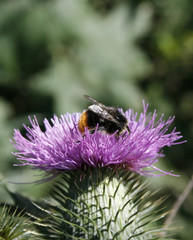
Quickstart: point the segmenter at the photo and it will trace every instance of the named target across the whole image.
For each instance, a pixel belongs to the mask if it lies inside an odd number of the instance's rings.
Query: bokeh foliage
[[[27,116],[37,114],[40,121],[45,117],[51,117],[53,113],[62,114],[66,112],[80,111],[88,105],[81,95],[87,94],[108,105],[121,106],[125,109],[131,107],[140,112],[142,99],[149,102],[152,111],[155,107],[160,115],[163,111],[166,117],[172,114],[176,116],[175,124],[189,142],[166,150],[167,157],[162,162],[164,170],[173,168],[176,173],[182,174],[180,178],[165,177],[151,180],[150,188],[163,187],[162,193],[171,194],[168,203],[168,209],[183,189],[192,173],[193,166],[191,141],[193,134],[193,84],[192,80],[193,72],[192,68],[193,58],[193,10],[191,0],[167,0],[163,1],[151,0],[58,0],[54,1],[46,0],[0,0],[0,163],[0,179],[5,176],[18,182],[30,181],[29,170],[17,168],[12,166],[16,161],[9,153],[13,150],[9,142],[14,128],[22,128],[23,123],[28,123]],[[180,239],[191,239],[193,232],[191,227],[193,220],[193,195],[190,195],[183,206],[177,219],[184,228],[179,234]],[[34,196],[42,196],[42,189],[34,193],[38,187],[13,186],[27,193],[32,192]],[[2,202],[8,198],[0,191]]]

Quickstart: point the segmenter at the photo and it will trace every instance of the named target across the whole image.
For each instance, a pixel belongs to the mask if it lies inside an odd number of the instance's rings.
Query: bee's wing
[[[94,105],[89,106],[88,109],[97,114],[101,117],[105,119],[116,123],[119,124],[119,123],[112,115],[108,113],[108,111],[99,105],[94,104]],[[106,105],[105,108],[107,108]]]
[[[109,109],[110,110],[114,109],[112,107],[108,107],[101,103],[97,101],[91,97],[87,95],[84,95],[85,98],[91,102],[95,104],[88,107],[88,109],[89,109],[100,116],[101,117],[105,119],[116,123],[119,124],[119,122],[109,113]]]
[[[91,97],[87,95],[84,95],[84,96],[88,101],[92,102],[92,103],[97,105],[104,109],[107,109],[110,108],[101,103],[97,101]]]

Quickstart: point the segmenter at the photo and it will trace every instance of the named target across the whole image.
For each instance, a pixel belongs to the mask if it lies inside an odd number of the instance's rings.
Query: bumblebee
[[[87,110],[82,113],[79,120],[78,124],[78,128],[81,133],[84,134],[85,130],[86,127],[92,135],[97,127],[97,131],[102,131],[107,133],[108,134],[113,134],[115,133],[116,138],[117,138],[125,132],[126,134],[126,131],[130,133],[130,131],[126,117],[120,112],[118,108],[105,106],[104,104],[98,102],[94,99],[87,95],[84,95],[85,98],[90,101],[94,105],[90,105]]]

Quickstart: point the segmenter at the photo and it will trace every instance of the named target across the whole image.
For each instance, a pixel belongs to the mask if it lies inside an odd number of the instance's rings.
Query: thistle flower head
[[[166,172],[154,166],[159,157],[163,157],[163,147],[181,143],[183,142],[175,142],[181,138],[180,132],[176,132],[175,128],[168,134],[168,128],[175,118],[170,116],[168,120],[163,120],[164,114],[156,121],[157,115],[155,110],[153,114],[147,113],[148,107],[144,102],[143,107],[143,111],[139,116],[131,109],[123,113],[127,119],[130,131],[125,133],[117,139],[114,134],[110,135],[96,130],[92,135],[87,129],[83,136],[78,129],[78,121],[81,114],[79,113],[70,114],[68,113],[60,117],[54,116],[50,123],[46,118],[44,121],[45,132],[41,130],[36,117],[33,119],[29,118],[32,127],[24,126],[27,131],[26,137],[23,136],[19,130],[15,130],[12,143],[18,151],[13,153],[21,163],[17,165],[30,165],[35,168],[43,170],[48,173],[72,170],[90,167],[100,168],[105,167],[113,167],[124,168],[142,175],[153,176],[158,176],[167,174],[174,175],[170,172]],[[157,170],[161,172],[160,174],[154,174]]]

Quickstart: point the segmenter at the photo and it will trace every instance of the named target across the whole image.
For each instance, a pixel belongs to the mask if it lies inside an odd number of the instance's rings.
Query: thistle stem
[[[164,224],[164,228],[167,229],[168,229],[171,224],[172,221],[175,216],[185,200],[189,194],[193,187],[193,174],[191,179],[182,193],[178,198],[174,205],[173,206]]]

